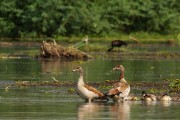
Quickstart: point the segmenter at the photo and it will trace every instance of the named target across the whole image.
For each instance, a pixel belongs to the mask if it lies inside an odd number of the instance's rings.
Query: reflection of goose
[[[114,84],[112,89],[109,90],[108,95],[109,96],[113,96],[114,97],[115,96],[116,98],[118,94],[119,96],[117,97],[123,99],[123,101],[126,99],[130,91],[130,86],[124,78],[124,67],[122,65],[118,65],[114,68],[113,69],[113,70],[117,70],[121,71],[119,79],[120,79],[120,81]]]
[[[171,101],[173,99],[171,97],[166,94],[164,94],[164,95],[160,97],[160,101]]]
[[[144,91],[142,92],[142,96],[141,100],[146,101],[157,101],[157,99],[155,95],[153,94],[148,94]]]
[[[160,104],[164,107],[169,107],[171,104],[171,102],[167,101],[161,101]]]
[[[119,102],[117,103],[113,104],[115,105],[109,106],[109,110],[111,114],[112,112],[113,118],[116,118],[118,120],[129,120],[130,118],[130,107],[129,102]]]
[[[77,72],[76,71],[80,73],[80,75],[77,85],[77,91],[78,95],[84,99],[88,100],[90,103],[92,99],[97,98],[104,98],[105,96],[105,95],[93,87],[88,85],[84,83],[83,78],[83,69],[80,67],[76,67],[73,71],[73,72]]]
[[[82,105],[78,107],[78,120],[85,120],[86,118],[90,119],[94,119],[97,114],[98,116],[98,111],[100,111],[100,106],[98,104],[94,103],[84,103],[86,104],[82,104]]]
[[[168,107],[172,104],[171,103],[172,98],[166,94],[162,95],[160,98],[160,102],[163,107]]]

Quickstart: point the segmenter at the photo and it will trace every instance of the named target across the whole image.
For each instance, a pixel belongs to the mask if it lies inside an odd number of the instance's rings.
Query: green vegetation
[[[72,37],[73,36],[83,36],[88,35],[92,37],[101,37],[114,36],[121,37],[122,34],[129,35],[133,35],[136,37],[142,35],[139,39],[146,38],[150,38],[153,36],[151,34],[158,36],[158,34],[164,34],[162,35],[172,34],[176,36],[172,38],[178,39],[176,38],[180,32],[180,2],[177,0],[137,0],[135,1],[127,0],[77,0],[79,1],[67,0],[63,1],[59,0],[26,0],[22,1],[18,0],[1,0],[0,3],[0,35],[1,39],[6,38],[42,38],[51,37],[59,39],[64,39],[60,36]]]
[[[180,91],[180,79],[172,79],[174,80],[170,80],[170,82],[169,86],[172,91]]]

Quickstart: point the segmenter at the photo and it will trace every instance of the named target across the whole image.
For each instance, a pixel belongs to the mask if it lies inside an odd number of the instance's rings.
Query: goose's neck
[[[80,72],[80,76],[79,79],[78,84],[84,84],[83,77],[83,72]]]
[[[119,80],[122,82],[126,82],[126,80],[124,78],[124,70],[121,70],[120,73]]]
[[[120,80],[124,78],[124,70],[122,70],[121,69],[119,78]]]

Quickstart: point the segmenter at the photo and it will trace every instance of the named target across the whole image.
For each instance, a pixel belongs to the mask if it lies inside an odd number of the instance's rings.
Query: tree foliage
[[[179,25],[180,21],[180,2],[177,0],[138,0],[134,1],[130,0],[79,0],[63,0],[65,1],[57,0],[0,0],[0,37],[45,37],[60,36],[58,35],[65,36],[89,34],[99,36],[110,35],[112,34],[136,32],[140,31],[149,32],[165,33],[180,32],[180,27]]]

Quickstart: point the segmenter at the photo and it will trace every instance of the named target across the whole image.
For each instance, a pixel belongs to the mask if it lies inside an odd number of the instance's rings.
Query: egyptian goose
[[[171,101],[173,99],[171,97],[166,94],[164,94],[164,95],[160,97],[160,101]]]
[[[153,94],[148,94],[144,91],[142,92],[142,96],[141,100],[146,101],[157,101],[157,99],[155,95]]]
[[[122,99],[123,101],[126,100],[128,95],[130,91],[130,86],[127,82],[124,77],[124,67],[122,65],[118,65],[114,68],[113,69],[113,70],[117,70],[120,71],[120,75],[119,79],[120,81],[114,84],[112,89],[109,90],[107,95],[110,96],[112,96],[114,98],[118,98],[118,100]]]
[[[78,79],[77,86],[77,91],[78,95],[84,99],[89,101],[90,103],[93,99],[97,98],[100,98],[101,99],[105,98],[105,95],[93,87],[88,85],[84,83],[83,78],[83,69],[81,67],[77,67],[72,71],[75,72],[79,72],[80,74],[79,81]]]

